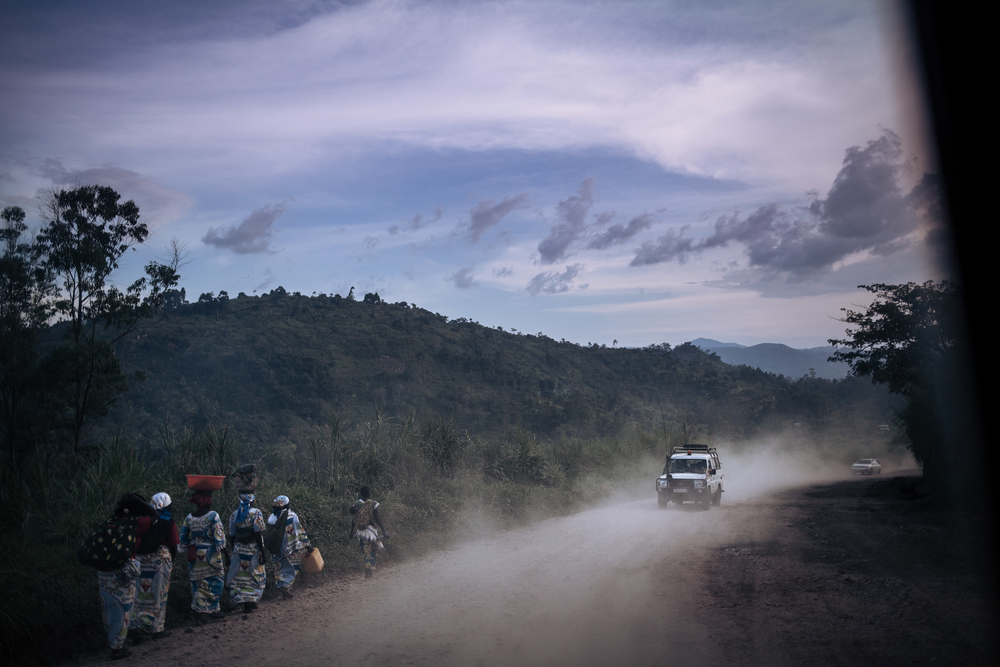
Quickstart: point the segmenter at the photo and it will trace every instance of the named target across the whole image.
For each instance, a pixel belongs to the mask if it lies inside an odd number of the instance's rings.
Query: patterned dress
[[[187,552],[192,596],[191,609],[199,613],[213,613],[219,611],[219,599],[223,590],[224,568],[222,553],[226,541],[223,526],[218,513],[213,510],[200,517],[188,515],[180,532],[180,549]]]
[[[136,585],[136,595],[131,614],[131,628],[150,633],[158,633],[164,630],[166,607],[173,561],[169,549],[165,544],[152,554],[142,554],[137,556],[140,572]]]
[[[179,540],[177,527],[168,508],[160,512],[159,520],[153,523],[144,536],[136,557],[140,565],[140,573],[136,583],[136,597],[132,610],[130,627],[148,633],[158,633],[163,632],[170,581],[173,563],[170,548],[178,546]],[[155,549],[150,553],[141,553],[150,549]]]
[[[281,548],[281,556],[274,559],[272,566],[272,572],[277,588],[290,588],[294,582],[300,569],[300,564],[303,551],[310,546],[308,538],[300,523],[296,513],[290,510],[287,514],[285,533]],[[278,519],[278,515],[271,514],[267,521],[269,525],[273,525]]]
[[[135,581],[139,574],[139,561],[130,558],[122,568],[108,572],[98,572],[99,593],[102,606],[104,626],[110,649],[121,649],[124,645],[128,633],[131,612],[135,597]]]
[[[266,580],[266,571],[262,554],[256,541],[244,544],[236,540],[227,578],[231,604],[238,604],[259,601],[264,591]],[[265,529],[265,520],[261,509],[251,507],[247,516],[242,522],[237,522],[237,512],[233,512],[229,524],[229,534],[235,536],[238,528],[251,529],[256,533],[262,533]]]

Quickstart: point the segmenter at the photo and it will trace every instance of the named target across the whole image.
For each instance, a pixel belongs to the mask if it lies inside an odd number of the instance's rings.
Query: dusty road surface
[[[990,601],[970,559],[948,547],[948,528],[929,513],[899,510],[900,501],[864,495],[874,479],[854,480],[764,494],[733,488],[720,507],[658,509],[654,498],[596,509],[483,540],[378,573],[372,582],[356,577],[301,591],[294,601],[266,601],[257,612],[190,629],[175,629],[169,638],[136,646],[121,664],[264,665],[487,665],[624,665],[987,664],[996,626]]]

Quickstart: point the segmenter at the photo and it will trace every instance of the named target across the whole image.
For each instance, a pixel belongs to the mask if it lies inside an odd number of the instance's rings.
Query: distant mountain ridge
[[[739,344],[722,342],[705,338],[697,338],[690,343],[707,352],[715,353],[724,363],[732,365],[744,365],[796,379],[808,375],[814,370],[817,377],[825,379],[842,379],[847,376],[849,369],[848,364],[828,362],[828,358],[838,349],[832,346],[826,346],[804,349],[795,349],[783,344],[773,343],[764,343],[752,346],[744,346]]]

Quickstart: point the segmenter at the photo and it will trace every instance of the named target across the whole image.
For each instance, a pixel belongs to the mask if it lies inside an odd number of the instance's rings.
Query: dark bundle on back
[[[236,485],[238,493],[254,493],[260,480],[260,474],[256,472],[256,466],[253,464],[243,464],[232,475]]]
[[[78,549],[78,558],[80,563],[103,571],[112,571],[122,567],[135,551],[140,517],[151,516],[155,513],[144,498],[137,494],[124,494],[116,506],[114,515],[93,531]]]

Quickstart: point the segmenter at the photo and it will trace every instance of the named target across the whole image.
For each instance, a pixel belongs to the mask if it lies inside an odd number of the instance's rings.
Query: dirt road
[[[863,495],[871,480],[851,480],[818,487],[758,495],[728,493],[721,507],[657,509],[655,498],[596,509],[500,535],[381,572],[370,582],[357,577],[302,591],[293,602],[266,601],[253,615],[232,614],[226,620],[137,646],[122,664],[273,665],[653,665],[687,663],[725,665],[876,664],[984,664],[996,620],[970,566],[947,547],[947,532],[924,513],[899,514],[892,502]]]

